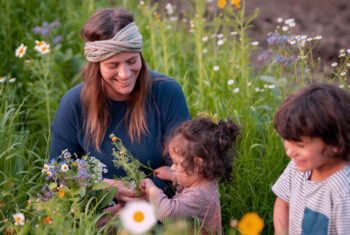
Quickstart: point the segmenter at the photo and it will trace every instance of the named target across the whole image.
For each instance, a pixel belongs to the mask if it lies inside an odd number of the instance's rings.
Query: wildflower
[[[210,3],[214,0],[207,0],[208,3]]]
[[[29,60],[25,60],[25,64],[30,64],[31,61]]]
[[[35,44],[36,42],[34,49],[39,52],[41,51],[41,47],[45,46],[46,44],[46,42],[45,41],[41,41],[35,40]]]
[[[250,106],[250,109],[253,111],[255,111],[255,107],[254,106]],[[236,225],[235,225],[236,227],[238,223],[236,219],[235,222],[236,220]],[[230,226],[232,227],[231,223],[234,221],[231,221]]]
[[[239,88],[234,88],[233,92],[236,93],[240,92],[239,91]]]
[[[221,39],[217,41],[217,45],[219,46],[223,45],[224,41],[224,40]]]
[[[247,84],[248,87],[252,85],[251,84],[253,83],[249,82]]]
[[[260,218],[258,214],[254,212],[252,212],[244,215],[240,221],[239,220],[238,227],[239,231],[244,235],[255,235],[262,231],[262,230],[264,226],[264,222],[262,218]]]
[[[339,57],[344,57],[345,55],[345,53],[343,52],[339,54]]]
[[[309,42],[313,40],[313,38],[308,37],[307,40]]]
[[[321,40],[322,38],[322,36],[320,35],[318,35],[314,38],[317,40]]]
[[[169,21],[171,22],[175,22],[179,19],[178,18],[177,16],[173,16],[169,18]]]
[[[335,62],[334,61],[331,65],[332,67],[336,67],[338,64]]]
[[[224,8],[225,7],[227,2],[225,1],[227,0],[218,0],[217,6],[220,8]]]
[[[39,228],[39,224],[37,224],[36,223],[35,228]]]
[[[282,23],[283,22],[283,18],[279,17],[278,17],[276,21],[279,23]]]
[[[273,85],[269,85],[268,88],[272,89],[275,88],[275,85],[271,84]]]
[[[75,211],[73,207],[70,212],[73,213],[75,213],[73,212]]]
[[[154,209],[152,205],[144,201],[132,201],[134,202],[129,202],[124,208],[121,213],[121,221],[123,225],[124,228],[128,231],[135,234],[139,234],[147,232],[150,229],[156,224],[157,220]]]
[[[155,18],[155,19],[159,19],[160,17],[158,13],[156,12],[153,13],[153,14]]]
[[[341,76],[345,76],[346,74],[345,70],[344,72],[341,72],[340,74]]]
[[[46,53],[50,52],[50,45],[48,44],[46,44],[41,47],[40,48],[39,52],[42,54],[48,54]]]
[[[15,82],[16,80],[16,78],[10,78],[9,81],[11,83]]]
[[[223,38],[224,35],[222,34],[218,34],[217,37],[218,38],[220,39]]]
[[[31,205],[33,203],[31,202],[33,201],[29,200],[27,201],[28,205]]]
[[[238,223],[238,222],[236,219],[232,219],[230,222],[230,227],[234,228],[237,227]],[[251,107],[253,107],[252,105]]]
[[[344,53],[345,51],[345,49],[340,49],[339,53]]]
[[[61,170],[64,172],[68,171],[69,170],[69,166],[66,164],[62,164],[61,166]]]
[[[44,224],[52,224],[52,219],[51,218],[47,216],[48,217],[46,217],[42,220]]]
[[[296,42],[294,39],[293,40],[289,40],[289,43],[292,45],[294,45]]]
[[[284,32],[289,30],[289,27],[285,25],[282,27],[282,31],[284,31]]]
[[[229,80],[228,80],[227,84],[230,85],[232,85],[234,82],[235,81],[231,79]]]
[[[347,66],[350,67],[350,63],[347,63]]]
[[[342,84],[338,86],[340,87],[338,88],[342,88],[343,89],[344,88],[344,84]]]
[[[236,31],[235,31],[229,33],[231,34],[229,35],[234,36],[238,34]]]
[[[214,71],[218,71],[219,70],[219,66],[215,65],[213,68]]]
[[[256,89],[255,87],[255,92],[259,92],[260,90],[260,88],[258,86]]]
[[[4,83],[6,81],[6,77],[0,77],[0,83]]]
[[[60,196],[61,198],[65,196],[65,192],[63,188],[60,188],[58,191],[59,198]]]
[[[54,45],[55,45],[62,41],[63,40],[63,36],[61,35],[59,35],[55,37],[52,41]]]
[[[21,213],[17,213],[13,215],[13,217],[15,221],[15,225],[24,225],[24,222],[25,218],[23,214]]]
[[[350,49],[347,49],[347,53],[350,54]]]
[[[168,15],[172,15],[174,11],[173,8],[172,4],[171,3],[167,3],[165,7],[166,10]]]
[[[231,5],[235,5],[236,7],[236,9],[240,9],[241,5],[240,7],[240,1],[242,0],[231,0]]]
[[[25,46],[23,45],[25,44],[21,44],[20,47],[17,48],[15,53],[16,55],[16,57],[22,58],[26,52],[27,47]]]
[[[114,136],[110,139],[114,142],[117,140],[117,137]]]
[[[203,53],[205,54],[209,51],[206,49],[207,48],[203,49]]]
[[[208,36],[204,36],[202,39],[202,41],[206,42],[207,40],[208,42]]]
[[[56,20],[50,24],[48,22],[44,21],[41,27],[39,26],[37,26],[33,28],[33,32],[36,34],[40,34],[45,36],[45,35],[49,34],[50,31],[55,28],[60,26],[61,25],[59,21],[57,20]]]
[[[259,45],[259,42],[258,41],[254,41],[251,43],[254,47],[255,46]]]

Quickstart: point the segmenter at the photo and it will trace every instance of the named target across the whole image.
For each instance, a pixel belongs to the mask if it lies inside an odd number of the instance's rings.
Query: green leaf
[[[114,198],[117,192],[118,188],[116,187],[111,187],[109,188],[104,192],[102,201],[99,206],[100,210],[102,208],[105,208]]]
[[[102,181],[97,183],[96,183],[92,186],[92,190],[101,190],[106,188],[110,185],[107,183]]]
[[[274,84],[276,83],[275,78],[271,76],[267,76],[263,75],[259,77],[261,78],[260,79],[266,82]]]
[[[83,186],[82,188],[79,188],[79,193],[81,197],[84,197],[86,194],[86,190]]]
[[[49,185],[49,189],[52,190],[57,188],[57,184],[58,183],[54,182]]]

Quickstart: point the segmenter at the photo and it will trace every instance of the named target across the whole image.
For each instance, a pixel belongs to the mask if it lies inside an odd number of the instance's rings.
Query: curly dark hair
[[[334,85],[323,83],[314,83],[306,87],[291,94],[278,110],[274,117],[274,125],[277,132],[286,140],[300,141],[302,136],[307,136],[313,138],[321,138],[326,145],[337,147],[338,151],[334,157],[340,157],[347,161],[350,160],[350,94],[338,87]]]
[[[169,145],[172,140],[175,140],[175,144],[171,143],[174,149],[176,146],[176,152],[185,158],[181,164],[187,174],[192,175],[198,164],[196,164],[195,159],[198,158],[202,159],[202,164],[200,164],[197,173],[207,179],[212,180],[221,178],[221,181],[231,181],[232,164],[236,151],[234,147],[234,142],[239,134],[240,126],[236,125],[233,121],[229,119],[226,121],[220,120],[218,124],[207,118],[201,118],[197,119],[191,120],[182,123],[175,129],[167,139],[164,151],[165,156],[169,153]]]

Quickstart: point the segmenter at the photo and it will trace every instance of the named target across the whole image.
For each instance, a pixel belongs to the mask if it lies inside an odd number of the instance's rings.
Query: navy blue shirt
[[[88,153],[98,159],[107,166],[108,172],[102,176],[108,178],[114,178],[114,176],[124,176],[125,172],[121,169],[116,169],[113,164],[112,147],[112,142],[109,136],[112,132],[116,136],[121,139],[124,145],[133,155],[137,159],[144,164],[150,163],[151,168],[155,169],[165,164],[162,154],[162,142],[172,129],[182,122],[191,118],[185,99],[183,92],[179,84],[173,79],[158,73],[150,72],[152,84],[152,94],[147,98],[146,113],[146,118],[149,134],[141,135],[140,143],[136,141],[132,142],[128,134],[125,123],[124,118],[127,109],[128,101],[118,101],[110,100],[111,106],[111,123],[107,130],[105,137],[100,148],[102,152],[98,152],[94,146],[88,146],[84,141],[82,106],[80,95],[83,83],[79,84],[68,91],[61,100],[51,127],[52,135],[51,142],[50,159],[54,159],[60,155],[62,150],[67,149],[71,154],[75,153],[79,156]],[[163,184],[154,180],[159,187]]]

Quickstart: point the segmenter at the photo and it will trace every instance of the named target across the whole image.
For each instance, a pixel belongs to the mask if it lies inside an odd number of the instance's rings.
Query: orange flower
[[[44,218],[43,221],[44,224],[52,224],[52,219],[51,218],[47,216],[47,217]]]
[[[227,0],[219,0],[217,4],[219,8],[224,8],[225,7],[227,2],[225,1]]]
[[[261,232],[264,226],[264,222],[262,218],[260,218],[258,214],[254,212],[252,212],[244,215],[238,224],[238,230],[244,235],[256,235]]]
[[[32,201],[30,200],[28,200],[28,205],[31,205],[32,203]]]
[[[117,139],[118,138],[114,136],[113,138],[112,136],[112,140],[114,143]]]
[[[65,195],[65,190],[64,192],[63,188],[60,188],[58,192],[59,197],[64,197]]]
[[[155,18],[158,19],[160,18],[159,14],[156,12],[153,13]]]
[[[231,0],[231,4],[236,6],[236,9],[240,9],[241,8],[240,4],[241,0]]]

